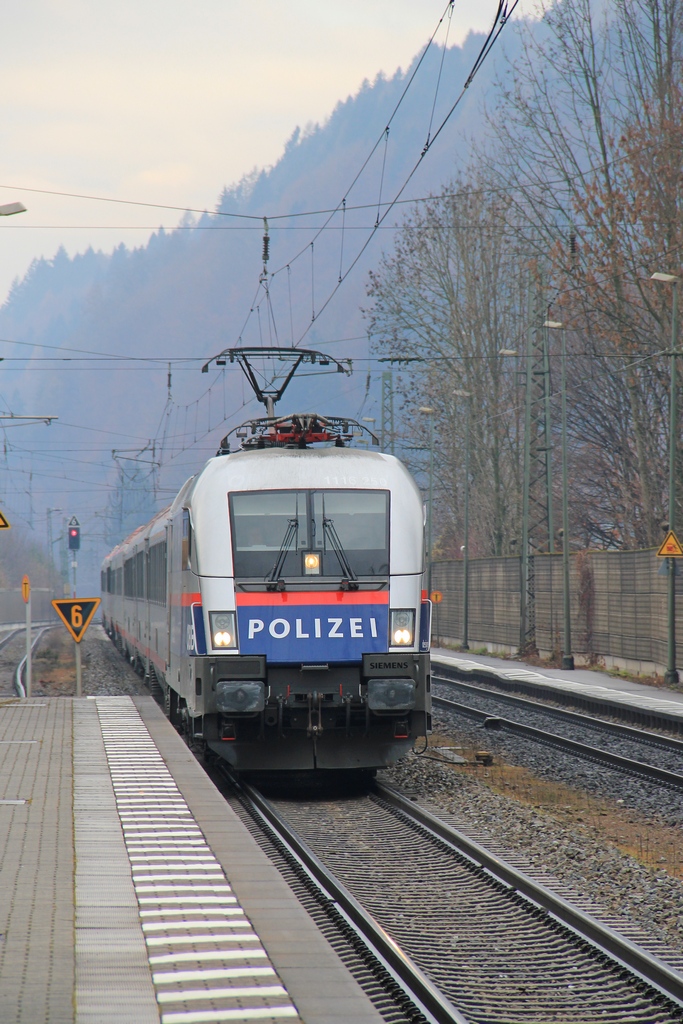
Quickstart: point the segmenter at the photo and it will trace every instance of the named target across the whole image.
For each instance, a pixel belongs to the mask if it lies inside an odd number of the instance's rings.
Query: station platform
[[[79,698],[0,699],[0,1019],[3,1024],[190,1024],[226,1021],[302,1021],[306,1024],[379,1024],[381,1017],[251,835],[224,800],[151,697]]]
[[[570,670],[530,666],[520,661],[453,651],[433,646],[431,653],[433,675],[441,665],[464,680],[476,678],[504,684],[533,696],[555,698],[617,714],[656,727],[670,727],[683,732],[683,692],[650,686],[632,680],[582,668]]]

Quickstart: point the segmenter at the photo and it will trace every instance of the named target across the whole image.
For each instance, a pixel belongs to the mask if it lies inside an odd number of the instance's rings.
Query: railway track
[[[248,786],[239,786],[240,800],[261,828],[350,927],[414,1007],[414,1019],[482,1024],[533,1024],[551,1021],[573,1024],[683,1021],[683,975],[614,930],[392,789],[378,785],[371,794],[336,800],[269,800]]]
[[[630,700],[599,686],[580,686],[565,680],[561,686],[553,678],[546,678],[536,672],[512,672],[508,675],[496,670],[470,663],[465,667],[443,664],[438,657],[432,660],[433,677],[438,677],[444,681],[461,683],[467,680],[477,680],[477,689],[483,690],[482,682],[495,688],[489,692],[502,695],[523,693],[534,698],[534,704],[543,699],[595,714],[632,723],[644,729],[657,729],[669,734],[678,735],[683,734],[683,717],[679,714],[672,714],[665,706],[668,701],[660,699],[658,691],[652,690],[652,697]]]
[[[492,689],[480,684],[467,682],[443,673],[440,666],[432,675],[432,681],[473,694],[482,695],[521,709],[539,713],[543,712],[564,722],[593,727],[605,733],[647,744],[683,755],[683,741],[672,736],[651,731],[640,727],[625,725],[606,718],[596,717],[516,695],[497,689]]]
[[[26,698],[26,690],[24,684],[24,677],[27,659],[25,654],[18,664],[14,676],[14,688],[17,695],[22,698]],[[48,626],[38,627],[38,630],[31,642],[31,651],[34,652],[45,633],[54,628],[54,626],[50,625]],[[12,635],[13,638],[17,633],[25,632],[25,629],[18,629]]]
[[[481,723],[485,727],[527,737],[545,745],[561,749],[593,763],[600,764],[638,778],[679,791],[683,790],[683,776],[680,772],[633,757],[629,757],[604,747],[581,742],[564,735],[501,716],[494,712],[457,701],[438,692],[433,694],[433,704],[450,712],[462,715]],[[435,674],[432,682],[447,687],[449,691],[456,690],[464,691],[471,698],[485,698],[498,704],[505,703],[524,713],[548,715],[562,722],[638,744],[646,757],[648,747],[667,752],[670,761],[683,763],[683,741],[678,740],[624,725],[608,722],[585,715],[549,707],[527,699],[497,692]]]

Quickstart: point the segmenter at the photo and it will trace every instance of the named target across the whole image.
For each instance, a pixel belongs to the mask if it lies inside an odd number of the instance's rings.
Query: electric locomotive
[[[161,691],[168,717],[197,742],[240,772],[291,770],[375,769],[392,763],[431,728],[429,656],[430,606],[424,586],[424,514],[421,494],[404,465],[395,457],[352,445],[364,428],[352,421],[307,414],[252,421],[236,431],[242,445],[231,452],[229,435],[201,471],[184,485],[172,505],[131,535],[105,559],[102,568],[102,608],[105,627],[117,645]]]

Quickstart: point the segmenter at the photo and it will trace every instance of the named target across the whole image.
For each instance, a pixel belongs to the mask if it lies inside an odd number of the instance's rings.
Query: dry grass
[[[475,760],[483,749],[465,741],[456,751],[468,760],[467,766],[453,766],[453,770],[476,775],[477,779],[494,791],[513,799],[550,817],[561,825],[589,835],[595,841],[610,844],[650,869],[662,869],[674,878],[683,879],[683,838],[680,828],[650,818],[618,801],[570,787],[565,784],[537,777],[526,768],[507,764],[496,759],[492,765],[485,767]],[[430,736],[430,746],[453,746],[453,737]]]
[[[75,655],[75,643],[65,629],[54,629],[47,634],[32,657],[32,689],[34,695],[51,696],[71,696],[75,694],[76,680]]]

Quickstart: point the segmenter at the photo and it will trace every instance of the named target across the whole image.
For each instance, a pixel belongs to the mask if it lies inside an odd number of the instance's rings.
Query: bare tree
[[[681,271],[683,238],[683,127],[680,114],[683,43],[683,0],[608,0],[598,12],[591,0],[564,0],[546,8],[542,29],[523,28],[523,50],[505,85],[502,102],[490,118],[495,131],[496,175],[507,190],[528,245],[553,277],[555,296],[563,320],[574,327],[571,366],[572,434],[574,464],[582,470],[575,491],[581,495],[575,518],[592,542],[630,546],[656,543],[666,504],[668,366],[661,353],[669,346],[671,291],[656,289],[649,280],[652,270]]]
[[[384,255],[377,270],[371,274],[368,289],[373,305],[366,311],[375,348],[386,357],[420,359],[408,365],[413,371],[402,375],[404,401],[407,412],[427,403],[435,408],[438,439],[436,458],[438,487],[435,502],[438,549],[443,554],[458,553],[463,532],[462,502],[467,408],[471,401],[471,553],[502,554],[519,535],[520,507],[519,413],[514,368],[499,350],[514,347],[520,334],[520,259],[509,199],[490,194],[483,173],[475,170],[454,183],[442,198],[435,198],[409,212],[397,235],[393,252]],[[453,391],[466,391],[471,399],[456,396]],[[414,433],[415,415],[408,420]]]

